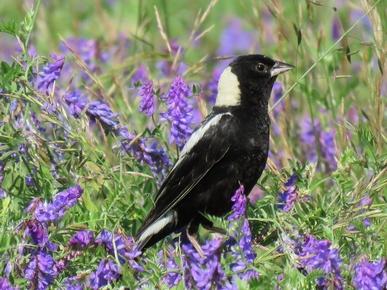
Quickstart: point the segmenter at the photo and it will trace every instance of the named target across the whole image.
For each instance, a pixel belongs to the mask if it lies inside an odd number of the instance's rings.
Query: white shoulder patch
[[[160,232],[163,228],[174,220],[175,216],[175,215],[172,211],[171,213],[157,220],[148,227],[146,229],[140,236],[137,242],[139,244],[146,240],[152,236]]]
[[[230,113],[223,113],[217,115],[210,120],[203,126],[197,129],[191,136],[184,146],[181,152],[179,160],[178,160],[173,169],[179,164],[184,157],[198,142],[210,128],[210,127],[214,126],[219,123],[220,119],[225,115],[233,115]]]
[[[240,104],[241,98],[241,94],[239,86],[239,82],[237,77],[231,70],[230,66],[224,70],[219,79],[218,86],[218,92],[216,100],[215,106],[235,106]]]

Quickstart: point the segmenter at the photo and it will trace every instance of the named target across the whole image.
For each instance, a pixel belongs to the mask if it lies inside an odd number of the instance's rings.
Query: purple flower
[[[162,60],[158,62],[157,62],[156,66],[159,71],[161,72],[162,76],[168,77],[173,75],[176,74],[181,74],[186,70],[187,66],[184,62],[180,62],[175,66],[177,67],[173,67],[173,62],[170,60]],[[171,48],[172,52],[172,57],[175,57],[178,52],[179,51],[180,58],[184,53],[183,48],[180,46],[176,40],[172,40],[170,43]],[[165,50],[165,54],[169,52]]]
[[[264,195],[264,191],[259,187],[255,185],[251,191],[248,196],[248,200],[251,205],[255,205],[258,200],[262,199]]]
[[[47,289],[50,284],[52,284],[53,280],[57,277],[58,273],[55,262],[52,256],[42,250],[31,256],[28,264],[24,272],[24,277],[30,281],[30,289],[37,289],[41,290],[43,289]]]
[[[140,82],[142,83],[148,80],[148,76],[149,74],[148,70],[146,66],[142,64],[142,65],[139,66],[133,75],[131,80],[133,84]]]
[[[43,67],[43,69],[38,75],[36,82],[36,86],[38,90],[46,94],[47,95],[49,95],[52,89],[52,87],[54,83],[59,77],[63,67],[64,63],[64,57],[62,56],[52,55],[52,62]]]
[[[33,220],[28,220],[25,225],[26,227],[24,233],[24,237],[28,237],[31,238],[32,242],[37,245],[41,247],[45,246],[48,241],[48,231],[46,225],[35,219],[31,219]]]
[[[273,86],[272,92],[273,98],[273,104],[274,104],[282,97],[283,93],[283,86],[281,82],[277,81],[276,81]],[[273,111],[274,117],[276,119],[278,119],[279,115],[285,110],[285,104],[286,103],[282,102],[275,107]]]
[[[13,99],[10,104],[9,108],[9,112],[11,113],[14,113],[19,104],[19,103],[17,99]]]
[[[347,118],[352,124],[357,125],[359,122],[359,115],[356,107],[355,106],[351,106],[348,111],[347,114]]]
[[[331,32],[332,38],[335,42],[336,41],[340,38],[341,34],[341,28],[340,19],[338,17],[334,17],[333,22],[332,20],[332,25]]]
[[[369,35],[372,30],[372,23],[369,17],[367,16],[361,20],[361,23],[365,31],[365,35],[366,33],[368,37],[370,37]],[[352,9],[350,15],[350,19],[352,23],[354,23],[365,14],[365,11],[363,11],[360,9]]]
[[[185,274],[184,277],[183,275],[186,288],[191,289],[211,289],[215,288],[218,289],[229,284],[229,282],[221,266],[220,259],[222,240],[220,239],[208,240],[205,245],[203,245],[202,249],[205,255],[204,259],[199,255],[190,243],[182,245],[183,255],[183,266]]]
[[[5,166],[4,162],[0,160],[0,184],[1,184],[4,178],[4,172]]]
[[[172,83],[166,99],[167,104],[168,108],[167,112],[163,113],[162,116],[171,123],[170,143],[175,143],[181,149],[185,143],[187,139],[192,133],[192,128],[190,127],[192,119],[192,107],[189,103],[187,99],[191,94],[190,88],[188,86],[185,82],[181,76],[177,76]]]
[[[28,149],[26,144],[20,144],[19,147],[19,153],[24,155],[25,154],[28,152]]]
[[[315,270],[321,270],[325,273],[324,276],[317,280],[319,286],[327,287],[329,285],[333,284],[336,289],[342,289],[342,279],[340,271],[341,260],[340,258],[338,249],[332,248],[330,241],[326,240],[318,240],[312,236],[308,234],[305,238],[304,244],[302,245],[300,250],[298,254],[300,263],[303,268],[309,273]]]
[[[367,207],[371,205],[372,204],[372,200],[369,195],[364,195],[366,196],[362,197],[359,203],[359,207]]]
[[[121,274],[119,266],[112,261],[113,260],[104,259],[102,260],[101,260],[97,269],[95,273],[94,271],[90,276],[90,287],[93,289],[99,289],[117,280],[121,277]]]
[[[68,92],[64,97],[64,99],[68,107],[70,113],[73,117],[78,118],[79,118],[82,112],[85,108],[86,107],[88,102],[88,98],[79,90],[75,90]]]
[[[33,177],[31,175],[27,175],[25,178],[25,182],[28,187],[31,187],[35,185]]]
[[[150,144],[150,146],[146,144],[148,140],[144,138],[138,137],[134,134],[129,132],[129,131],[126,127],[122,127],[117,130],[118,135],[121,137],[121,147],[123,151],[133,156],[136,160],[142,164],[147,164],[150,168],[153,174],[157,179],[158,182],[162,181],[167,174],[170,166],[171,162],[167,153],[163,148],[161,148],[158,142],[154,141]]]
[[[384,289],[387,285],[387,280],[386,261],[383,259],[374,262],[370,262],[367,258],[363,257],[354,267],[354,274],[352,282],[356,290],[363,290]]]
[[[69,242],[69,243],[72,247],[79,248],[83,249],[90,245],[94,243],[94,235],[92,231],[88,230],[83,230],[76,232],[71,238]]]
[[[246,211],[247,201],[246,195],[244,193],[244,187],[245,186],[241,185],[240,186],[235,192],[231,200],[233,202],[232,209],[232,213],[228,218],[229,221],[241,219],[240,218],[245,215]]]
[[[66,290],[82,290],[86,289],[85,285],[80,280],[77,276],[72,276],[74,277],[69,277],[64,280],[63,285]]]
[[[366,208],[370,207],[372,204],[372,199],[368,194],[361,198],[361,199],[358,205],[357,206],[361,208],[360,213],[364,213],[366,210]],[[363,220],[363,224],[366,228],[372,225],[372,223],[370,219],[368,218],[364,218]]]
[[[85,39],[72,37],[66,40],[66,45],[63,43],[61,43],[60,48],[64,53],[72,52],[78,55],[87,66],[90,71],[96,71],[96,66],[95,61],[96,61],[98,49],[96,41],[91,39]]]
[[[296,187],[297,179],[297,175],[293,174],[293,176],[292,174],[284,185],[284,191],[281,192],[278,197],[279,203],[277,207],[286,212],[288,212],[293,208],[296,201],[298,197],[298,192]]]
[[[109,106],[105,103],[101,101],[97,100],[98,101],[92,101],[87,108],[87,112],[94,120],[96,119],[100,121],[103,126],[107,129],[113,129],[113,130],[117,129],[119,125],[118,114],[114,113],[113,112]]]
[[[249,268],[254,261],[256,257],[252,244],[252,237],[250,228],[248,220],[244,217],[238,224],[237,228],[234,229],[234,233],[231,235],[234,235],[234,240],[239,241],[231,246],[231,254],[233,258],[233,262],[229,265],[232,273],[241,279],[247,281],[258,278],[259,274],[256,270]]]
[[[317,163],[318,157],[318,153],[317,149],[319,148],[321,152],[321,156],[325,162],[326,166],[325,169],[328,173],[337,169],[336,154],[335,133],[334,129],[322,131],[320,123],[317,119],[313,121],[309,118],[303,118],[301,122],[302,124],[301,126],[300,137],[304,151],[306,154],[308,162]]]
[[[118,258],[121,263],[128,262],[129,264],[135,271],[142,272],[143,268],[136,262],[135,258],[137,258],[142,252],[138,251],[134,241],[132,237],[127,237],[121,234],[114,234],[106,230],[102,230],[100,234],[96,237],[95,242],[100,245],[103,245],[106,249],[111,255],[115,255],[117,253]]]
[[[77,186],[71,187],[64,191],[57,193],[54,197],[52,202],[47,204],[41,204],[37,206],[34,213],[37,220],[41,222],[52,222],[57,221],[62,218],[66,211],[70,208],[74,206],[83,193],[83,189],[78,185]]]
[[[141,98],[139,110],[145,114],[145,115],[150,116],[155,112],[155,96],[153,86],[153,82],[149,80],[146,80],[142,85],[139,91],[139,94]]]
[[[6,191],[4,189],[0,188],[0,199],[4,199],[7,195]]]
[[[220,39],[220,45],[218,51],[218,55],[231,55],[248,51],[254,48],[255,51],[257,51],[258,47],[254,47],[255,42],[253,33],[247,31],[243,28],[240,20],[236,18],[232,18],[228,23],[226,27],[222,33]]]
[[[144,160],[146,164],[148,164],[153,174],[156,178],[158,183],[164,180],[164,179],[168,173],[168,170],[171,164],[167,151],[159,145],[158,141],[153,141],[150,145],[144,148]]]
[[[243,225],[242,228],[242,237],[239,242],[239,245],[244,254],[245,259],[247,263],[251,264],[253,263],[256,256],[255,252],[253,251],[252,244],[252,238],[249,223],[247,219],[244,219]]]
[[[309,118],[303,118],[301,122],[301,127],[300,138],[306,154],[308,162],[316,163],[317,161],[317,153],[316,146],[317,148],[316,140],[316,136],[319,136],[321,129],[320,123],[316,120],[313,121]]]
[[[12,286],[12,285],[8,280],[7,278],[0,277],[0,289],[5,290],[15,290],[19,288],[17,288]]]
[[[322,154],[327,165],[328,169],[327,171],[333,171],[337,169],[336,154],[335,133],[334,129],[329,131],[322,131],[320,135],[320,143]]]
[[[41,110],[47,113],[53,115],[51,114],[56,114],[57,110],[57,105],[56,103],[52,103],[46,102],[42,105]]]
[[[167,273],[163,278],[163,282],[170,288],[177,286],[180,281],[181,281],[182,277],[181,273],[179,272],[179,268],[175,260],[175,258],[172,251],[170,249],[167,253],[168,259],[166,265]]]

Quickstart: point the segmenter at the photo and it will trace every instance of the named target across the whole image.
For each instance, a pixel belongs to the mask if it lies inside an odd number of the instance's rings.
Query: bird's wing
[[[155,206],[149,214],[139,232],[141,234],[146,228],[164,215],[189,194],[192,190],[218,162],[222,160],[229,150],[232,142],[230,135],[235,130],[229,130],[233,125],[233,117],[231,113],[222,113],[214,116],[207,120],[199,129],[195,131],[187,142],[182,151],[181,156],[166,179],[163,183],[156,197]]]

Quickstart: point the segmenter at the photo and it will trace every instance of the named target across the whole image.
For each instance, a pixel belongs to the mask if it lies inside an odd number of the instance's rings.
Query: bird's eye
[[[260,63],[259,63],[255,66],[257,67],[255,67],[258,72],[264,72],[266,70],[266,66],[264,64]]]

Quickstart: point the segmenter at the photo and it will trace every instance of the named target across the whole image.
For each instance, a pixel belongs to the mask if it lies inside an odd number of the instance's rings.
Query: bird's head
[[[274,82],[278,75],[291,69],[295,66],[283,62],[277,61],[263,55],[254,54],[256,55],[248,55],[240,56],[233,60],[220,76],[218,84],[218,94],[216,102],[216,106],[236,106],[244,103],[247,105],[252,105],[258,103],[265,102],[267,103]]]

